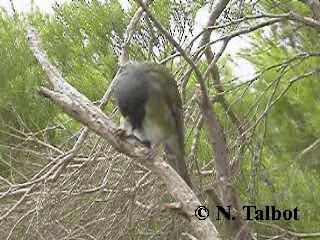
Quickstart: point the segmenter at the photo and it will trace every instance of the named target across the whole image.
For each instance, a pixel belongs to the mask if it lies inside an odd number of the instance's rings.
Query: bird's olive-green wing
[[[181,98],[178,89],[177,84],[173,76],[165,67],[153,65],[152,70],[157,73],[160,77],[159,76],[160,83],[164,92],[166,102],[169,108],[176,119],[177,128],[179,129],[183,129],[183,124],[182,105]]]
[[[148,68],[149,68],[153,76],[157,76],[154,80],[159,83],[164,94],[165,102],[167,106],[170,111],[175,123],[175,132],[171,134],[175,136],[166,142],[166,146],[170,148],[170,150],[175,152],[175,156],[168,161],[175,162],[175,167],[179,173],[189,186],[191,186],[191,182],[189,177],[187,168],[186,164],[184,160],[184,133],[183,118],[182,103],[180,95],[178,89],[177,84],[173,76],[165,67],[152,64],[149,64]],[[168,158],[172,158],[172,156],[167,156]]]

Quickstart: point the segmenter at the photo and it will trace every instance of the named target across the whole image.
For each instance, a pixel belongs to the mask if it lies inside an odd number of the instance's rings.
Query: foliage
[[[1,36],[0,41],[0,56],[2,60],[0,63],[0,115],[1,127],[8,128],[7,124],[22,130],[24,124],[34,130],[39,130],[45,128],[55,113],[53,104],[39,97],[37,91],[40,85],[44,83],[45,77],[42,73],[41,68],[36,62],[33,56],[31,55],[25,39],[25,31],[22,23],[17,19],[10,19],[5,12],[0,12],[0,32]],[[3,134],[0,140],[4,140]]]
[[[262,75],[254,84],[254,92],[245,96],[245,106],[249,106],[245,116],[250,115],[249,111],[258,104],[253,120],[255,121],[266,111],[265,118],[257,127],[255,133],[257,138],[264,141],[263,150],[260,157],[251,159],[247,157],[247,162],[242,168],[247,181],[239,183],[243,191],[255,181],[255,204],[273,204],[285,209],[292,209],[298,205],[301,215],[301,220],[296,222],[282,222],[283,226],[298,231],[317,231],[320,219],[317,213],[313,209],[317,209],[319,206],[316,200],[320,195],[318,186],[320,171],[320,164],[319,159],[320,145],[316,143],[320,137],[320,124],[319,119],[320,115],[319,76],[317,70],[320,63],[319,55],[312,55],[319,51],[319,45],[317,39],[318,33],[309,28],[303,28],[290,22],[286,22],[261,30],[251,34],[252,46],[245,51],[242,51],[240,55],[250,61]],[[299,2],[285,1],[280,5],[284,8],[293,9],[302,15],[306,14],[306,7]],[[262,7],[269,12],[279,13],[281,9],[273,8],[266,3]],[[257,167],[258,176],[253,176],[249,173]],[[294,33],[292,29],[298,29]]]
[[[49,55],[57,64],[68,80],[81,92],[93,101],[99,100],[115,74],[116,68],[116,54],[119,50],[119,42],[117,39],[122,38],[126,21],[123,15],[122,9],[118,1],[112,1],[108,4],[103,4],[98,1],[92,1],[91,3],[79,2],[72,2],[60,6],[56,6],[54,16],[43,16],[39,11],[31,16],[32,23],[38,28]]]
[[[93,101],[99,101],[109,86],[117,70],[117,60],[126,28],[137,7],[134,3],[127,13],[116,0],[94,1],[74,1],[55,6],[53,15],[45,15],[37,11],[27,16],[19,15],[10,18],[4,11],[0,11],[0,156],[1,195],[10,185],[6,181],[17,183],[37,180],[35,189],[41,189],[20,207],[0,231],[0,239],[12,230],[12,239],[25,235],[33,240],[38,233],[63,238],[70,235],[83,238],[95,236],[102,239],[177,239],[181,232],[187,231],[186,222],[180,215],[163,210],[163,203],[172,200],[159,181],[152,176],[148,169],[119,155],[103,141],[92,134],[87,138],[83,148],[67,167],[58,165],[59,161],[68,155],[78,137],[82,125],[69,117],[51,103],[38,95],[39,86],[48,86],[46,77],[30,52],[25,37],[25,24],[28,20],[40,33],[43,44],[51,60],[73,86]],[[255,69],[258,77],[249,79],[241,79],[234,76],[232,61],[238,60],[230,56],[218,60],[220,79],[225,92],[217,94],[215,83],[209,76],[205,81],[215,110],[223,126],[232,159],[242,159],[234,177],[242,205],[250,204],[262,208],[266,205],[275,205],[281,210],[298,208],[300,220],[272,222],[280,227],[299,232],[309,232],[318,231],[320,219],[318,215],[320,192],[319,184],[320,180],[320,136],[319,33],[297,22],[284,20],[250,34],[251,45],[237,55],[249,61]],[[185,115],[186,151],[194,182],[200,185],[212,184],[215,174],[212,144],[206,127],[201,120],[201,112],[198,106],[198,79],[181,57],[172,56],[177,50],[144,14],[135,30],[129,52],[132,59],[140,61],[146,60],[160,62],[165,60],[167,66],[175,75],[182,91]],[[186,48],[196,34],[193,21],[200,8],[210,5],[215,1],[188,1],[182,2],[165,0],[149,4],[151,12],[196,63],[201,73],[207,72],[208,64],[200,57],[194,58],[193,49]],[[246,1],[233,1],[233,5],[225,11],[217,23],[230,25],[217,30],[217,35],[225,36],[242,29],[248,29],[261,19],[232,24],[242,17],[263,12],[282,14],[291,10],[303,16],[311,15],[310,9],[300,1],[276,1],[264,0],[253,6]],[[219,98],[222,93],[245,130],[243,139]],[[251,222],[259,235],[278,235],[278,229]],[[11,201],[0,198],[0,217]],[[104,111],[110,116],[115,111],[112,100]],[[36,226],[29,226],[33,215],[40,219]],[[60,167],[45,177],[52,165]],[[13,193],[11,197],[14,205],[20,197]],[[216,223],[219,230],[224,223]],[[36,210],[28,212],[31,205]],[[32,185],[28,183],[23,190]],[[27,216],[18,215],[27,212]],[[51,176],[59,176],[52,180]]]

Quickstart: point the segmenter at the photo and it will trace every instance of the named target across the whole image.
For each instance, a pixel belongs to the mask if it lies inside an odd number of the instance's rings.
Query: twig
[[[168,190],[175,199],[182,203],[182,209],[190,218],[190,222],[196,233],[203,239],[220,239],[219,234],[210,220],[199,221],[194,215],[195,209],[201,204],[193,192],[178,174],[173,170],[171,166],[158,156],[152,157],[148,149],[135,141],[131,142],[120,139],[114,134],[115,126],[109,118],[104,114],[102,110],[89,101],[86,97],[82,96],[76,89],[72,88],[60,74],[55,72],[56,69],[50,64],[40,44],[40,38],[36,32],[29,29],[28,33],[30,48],[35,55],[38,61],[42,66],[47,74],[55,90],[58,88],[61,91],[54,91],[44,88],[40,88],[40,93],[51,100],[64,109],[67,114],[80,121],[93,131],[107,140],[117,150],[127,155],[140,160],[152,170],[152,172],[159,176],[166,185]],[[60,86],[54,86],[58,84]]]
[[[6,213],[1,216],[0,217],[0,222],[6,219],[10,214],[12,212],[22,203],[31,191],[32,190],[34,186],[31,186],[31,187],[27,189],[27,190],[21,198],[9,209]]]

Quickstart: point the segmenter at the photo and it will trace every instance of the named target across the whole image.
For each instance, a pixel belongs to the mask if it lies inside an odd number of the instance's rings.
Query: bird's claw
[[[114,132],[116,136],[117,135],[120,139],[122,139],[128,138],[129,135],[126,129],[121,127],[117,127],[119,128],[116,128]]]
[[[157,154],[157,149],[153,147],[152,146],[146,154],[146,159],[149,160],[153,159],[157,156],[158,152]]]

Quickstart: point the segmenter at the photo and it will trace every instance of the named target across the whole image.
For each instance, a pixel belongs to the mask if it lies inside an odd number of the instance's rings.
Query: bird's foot
[[[151,146],[146,154],[146,160],[150,160],[154,159],[157,155],[158,154],[157,149],[153,146]]]
[[[117,136],[121,139],[125,139],[129,137],[127,136],[131,136],[130,135],[126,129],[121,127],[117,127],[119,128],[116,128],[114,132],[116,136]]]

